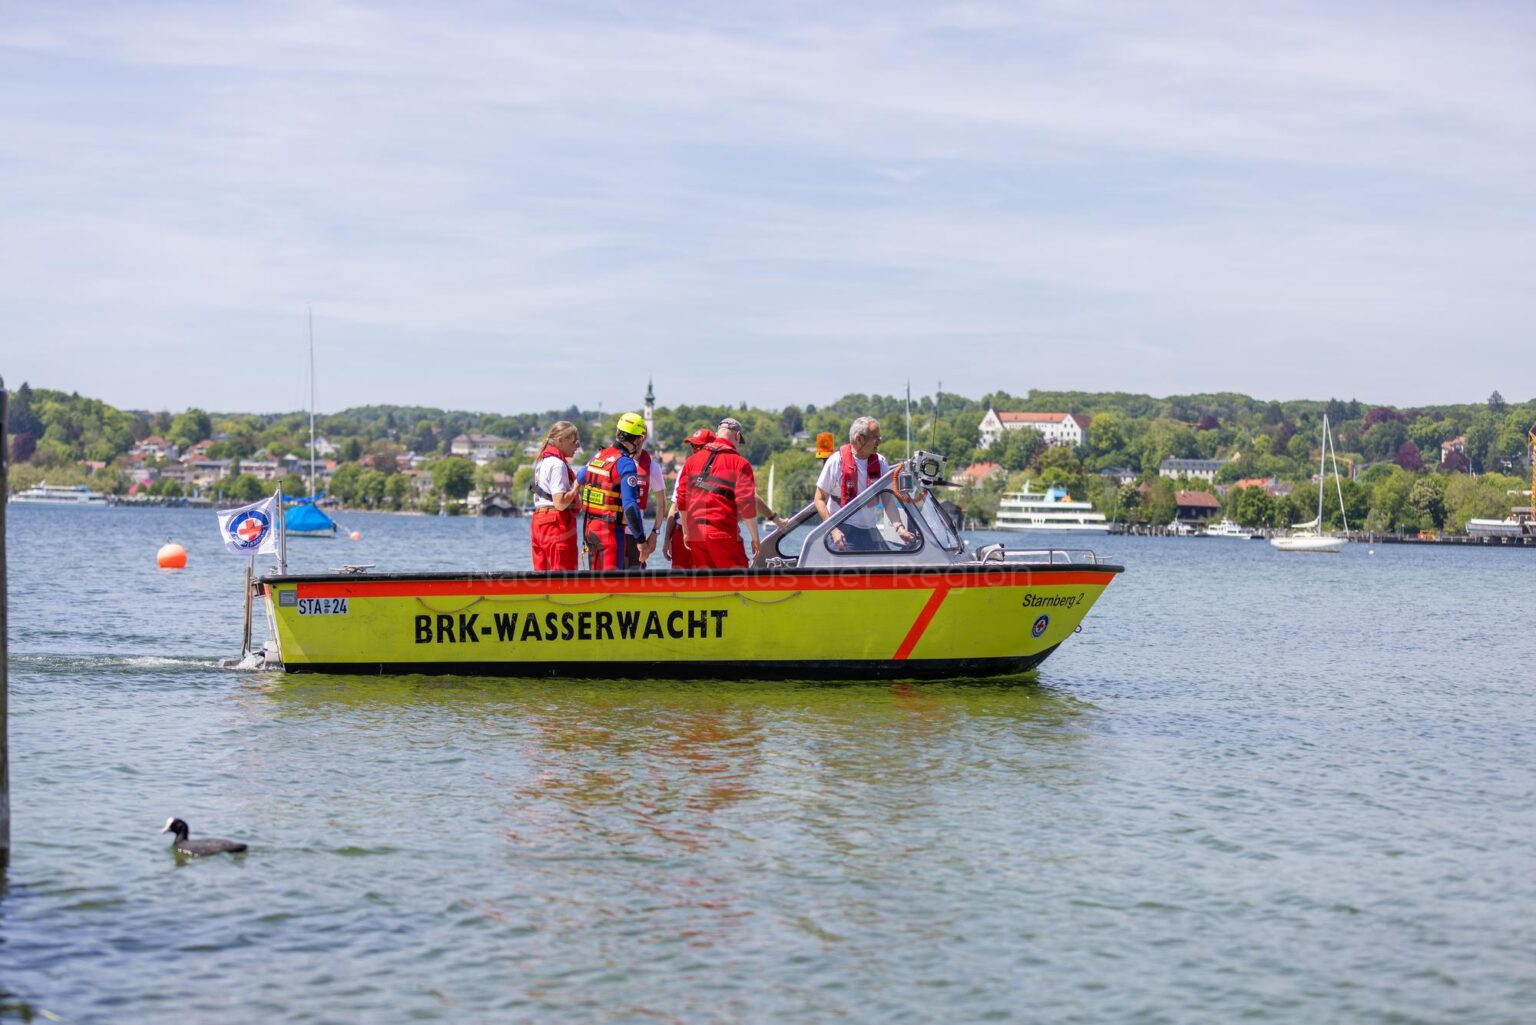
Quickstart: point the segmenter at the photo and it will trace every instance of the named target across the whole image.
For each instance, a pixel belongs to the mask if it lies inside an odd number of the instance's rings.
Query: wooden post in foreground
[[[8,498],[8,477],[9,447],[7,440],[8,410],[8,394],[0,378],[0,872],[8,866],[11,843],[8,756],[8,630],[5,515]]]

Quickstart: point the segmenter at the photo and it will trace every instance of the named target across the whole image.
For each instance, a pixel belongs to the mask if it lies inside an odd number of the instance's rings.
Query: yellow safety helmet
[[[616,432],[634,437],[645,437],[648,433],[645,421],[641,415],[633,412],[628,412],[619,416],[616,427]]]

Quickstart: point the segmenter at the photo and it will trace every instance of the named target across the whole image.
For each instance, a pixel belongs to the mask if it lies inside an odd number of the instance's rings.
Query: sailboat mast
[[[1327,458],[1329,458],[1329,415],[1322,413],[1322,447],[1318,451],[1318,532],[1322,533],[1322,482],[1324,469],[1327,465]]]
[[[1341,523],[1346,534],[1349,529],[1346,511],[1342,494],[1342,480],[1339,472],[1336,447],[1330,439],[1333,469],[1341,514]]]
[[[309,494],[312,499],[316,496],[316,455],[315,432],[315,378],[313,332],[313,311],[311,305],[308,309],[309,335],[309,432],[310,438],[309,443],[310,465]]]

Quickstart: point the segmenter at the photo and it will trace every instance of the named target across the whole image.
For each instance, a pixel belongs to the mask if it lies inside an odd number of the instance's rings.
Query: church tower
[[[648,378],[647,391],[644,398],[643,418],[645,422],[648,437],[654,436],[654,393],[652,381]]]

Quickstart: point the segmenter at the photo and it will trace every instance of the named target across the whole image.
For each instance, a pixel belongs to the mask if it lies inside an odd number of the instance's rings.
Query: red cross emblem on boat
[[[233,543],[241,549],[253,549],[259,547],[270,531],[270,520],[262,511],[250,510],[237,515],[230,523],[228,532]]]

